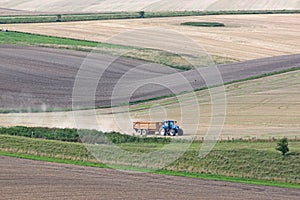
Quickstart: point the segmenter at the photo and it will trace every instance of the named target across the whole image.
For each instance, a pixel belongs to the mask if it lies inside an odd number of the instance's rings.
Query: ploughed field
[[[106,199],[180,199],[240,199],[242,194],[244,199],[298,199],[300,194],[299,190],[278,188],[274,187],[247,185],[243,184],[204,180],[189,178],[150,174],[146,173],[133,173],[108,169],[103,169],[71,165],[59,164],[35,161],[4,157],[0,157],[0,167],[1,165],[0,178],[1,196],[5,199],[38,199],[42,198],[47,199]]]
[[[164,84],[165,78],[171,84],[169,88],[162,86],[153,84],[149,84],[137,89],[131,96],[130,100],[133,101],[143,100],[171,94],[170,88],[176,87],[177,92],[185,91],[186,87],[177,81],[179,76],[183,76],[193,89],[198,89],[208,86],[200,76],[207,73],[204,68],[197,72],[193,70],[182,72],[163,66],[125,58],[116,59],[108,55],[95,54],[87,59],[88,53],[74,51],[33,47],[21,47],[1,45],[0,57],[1,79],[1,99],[0,108],[3,110],[10,109],[23,110],[28,108],[41,110],[62,109],[72,108],[72,96],[75,79],[94,81],[99,84],[95,93],[95,106],[111,106],[111,97],[118,98],[118,103],[124,103],[121,96],[113,97],[113,92],[117,83],[122,79],[126,79],[125,83],[130,85],[150,79],[155,80],[157,84]],[[300,54],[294,55],[269,58],[238,63],[218,66],[218,69],[222,77],[224,83],[243,79],[263,74],[289,69],[300,65]],[[88,71],[82,74],[83,77],[76,77],[79,69]],[[87,90],[95,89],[83,84],[82,85]],[[89,80],[93,78],[98,80]],[[84,102],[81,107],[84,108]]]

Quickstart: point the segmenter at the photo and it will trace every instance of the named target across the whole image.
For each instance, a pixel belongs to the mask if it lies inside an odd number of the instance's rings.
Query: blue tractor
[[[178,135],[181,136],[183,135],[183,130],[177,125],[176,124],[177,122],[173,120],[164,120],[163,124],[160,128],[159,131],[160,135],[164,136],[168,135],[172,136],[176,136],[177,133]]]

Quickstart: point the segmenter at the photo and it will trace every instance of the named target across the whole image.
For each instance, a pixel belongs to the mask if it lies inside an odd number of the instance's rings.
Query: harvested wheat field
[[[84,12],[97,12],[120,11],[137,11],[141,10],[150,11],[175,11],[198,10],[215,10],[213,11],[222,10],[272,10],[295,9],[300,9],[300,0],[227,0],[183,0],[173,0],[171,4],[169,0],[123,0],[120,4],[120,0],[79,0],[75,1],[71,0],[51,0],[43,1],[42,5],[39,0],[5,0],[0,2],[0,7],[7,8],[21,9],[33,11],[44,11],[67,12],[71,11]]]
[[[282,55],[295,54],[300,53],[300,14],[278,14],[276,15],[230,15],[208,16],[182,17],[143,19],[113,20],[77,22],[54,23],[36,24],[23,24],[5,25],[5,27],[11,30],[65,37],[97,41],[117,43],[127,45],[150,47],[160,46],[151,38],[145,38],[146,30],[142,38],[139,32],[124,33],[138,29],[156,27],[162,29],[160,34],[167,34],[162,30],[167,29],[172,30],[194,40],[197,44],[201,46],[210,54],[235,59],[240,61]],[[202,27],[182,26],[181,23],[190,21],[194,22],[200,21],[215,22],[225,23],[225,27]],[[115,36],[119,39],[110,39]],[[162,43],[161,38],[157,43]],[[124,34],[120,36],[120,32]],[[169,36],[165,35],[165,39]],[[138,40],[143,40],[143,43]]]
[[[0,6],[0,16],[15,16],[32,15],[40,15],[51,14],[55,14],[58,12],[40,12],[27,10],[23,10],[7,8],[1,8]]]
[[[3,15],[17,15],[21,13],[26,14],[24,13],[29,13],[31,12],[26,12],[18,10],[13,9],[9,9],[3,8],[0,7],[0,16]]]

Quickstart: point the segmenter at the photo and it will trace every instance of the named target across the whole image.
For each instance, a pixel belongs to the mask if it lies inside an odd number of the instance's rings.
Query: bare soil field
[[[177,93],[187,91],[184,83],[178,83],[179,77],[183,76],[189,86],[193,89],[202,88],[208,86],[202,76],[207,73],[206,68],[200,69],[198,72],[193,70],[179,73],[175,70],[167,67],[126,58],[118,58],[116,61],[114,57],[99,54],[93,55],[95,58],[87,58],[88,53],[75,51],[33,47],[23,47],[0,45],[0,56],[1,62],[0,66],[1,72],[0,76],[1,84],[1,99],[0,108],[5,109],[24,109],[29,108],[36,109],[40,108],[51,109],[59,108],[66,109],[72,107],[72,95],[74,87],[75,79],[99,79],[96,93],[91,93],[96,96],[95,106],[111,106],[111,97],[116,85],[121,78],[125,76],[127,87],[149,80],[153,81],[157,84],[146,85],[138,91],[139,87],[131,96],[131,101],[143,100],[171,94],[170,88],[176,88]],[[294,55],[268,58],[232,64],[217,66],[224,83],[232,81],[239,80],[263,74],[292,68],[300,66],[300,54]],[[85,70],[85,77],[77,77],[78,69]],[[169,79],[167,81],[169,88],[165,88],[165,79]],[[86,87],[86,91],[94,89]]]
[[[4,0],[0,2],[0,7],[7,8],[21,9],[33,11],[59,11],[63,12],[70,11],[84,12],[88,11],[93,12],[125,11],[138,11],[142,10],[149,11],[175,11],[198,10],[211,10],[215,11],[220,10],[269,10],[300,9],[300,0],[233,0],[204,0],[199,2],[198,0],[187,0],[183,1],[179,0],[175,0],[171,3],[167,0],[126,0],[121,3],[117,0],[89,0],[85,1],[79,0],[75,2],[72,0],[50,0],[44,1],[42,5],[38,0]]]
[[[111,56],[98,54],[94,60],[86,60],[88,53],[84,52],[63,50],[46,48],[9,46],[1,45],[0,58],[1,62],[0,66],[1,70],[1,104],[0,108],[5,109],[13,108],[22,109],[30,108],[35,109],[43,107],[48,108],[58,108],[67,109],[72,107],[72,94],[76,77],[79,69],[86,62],[94,62],[87,65],[92,73],[86,74],[87,78],[99,78],[99,86],[96,95],[96,106],[111,106],[110,97],[116,83],[125,73],[138,66],[145,66],[135,72],[129,80],[134,81],[143,80],[150,77],[162,77],[176,72],[176,70],[161,65],[145,63],[146,62],[131,59],[119,58],[115,60],[117,58]],[[139,100],[164,95],[164,90],[155,94],[152,92],[162,88],[152,88],[148,94],[137,94],[132,100]],[[92,76],[96,73],[96,77]],[[102,77],[100,77],[102,71]]]
[[[115,20],[97,21],[75,22],[35,24],[22,24],[4,25],[6,29],[56,36],[98,41],[107,41],[127,45],[148,47],[157,46],[163,41],[161,39],[155,42],[152,38],[142,37],[135,32],[131,32],[118,39],[118,41],[110,40],[113,36],[137,29],[141,29],[155,27],[163,30],[166,29],[172,30],[192,39],[199,45],[203,47],[209,54],[236,59],[241,61],[267,57],[300,53],[300,14],[278,14],[276,15],[233,15],[178,17],[166,18],[144,19]],[[180,23],[189,21],[221,22],[225,24],[225,27],[201,27],[181,26]],[[137,40],[142,38],[143,42]],[[169,37],[166,34],[164,38]]]
[[[51,163],[35,161],[4,157],[0,157],[0,164],[1,168],[0,175],[0,179],[1,195],[3,199],[102,199],[229,199],[270,199],[279,200],[284,199],[297,200],[300,194],[300,190],[278,188],[274,187],[258,186],[216,181],[210,181],[190,178],[178,177],[141,173],[132,173],[124,171],[118,171],[110,169],[104,169]]]

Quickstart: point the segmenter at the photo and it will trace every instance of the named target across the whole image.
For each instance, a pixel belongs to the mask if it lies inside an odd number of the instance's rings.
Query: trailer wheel
[[[141,129],[137,129],[136,131],[137,135],[141,135],[142,134],[142,130]]]
[[[166,134],[166,132],[164,128],[160,128],[159,133],[161,134],[159,135],[165,136]]]
[[[142,135],[145,136],[146,136],[148,131],[145,129],[144,128],[141,132]]]

